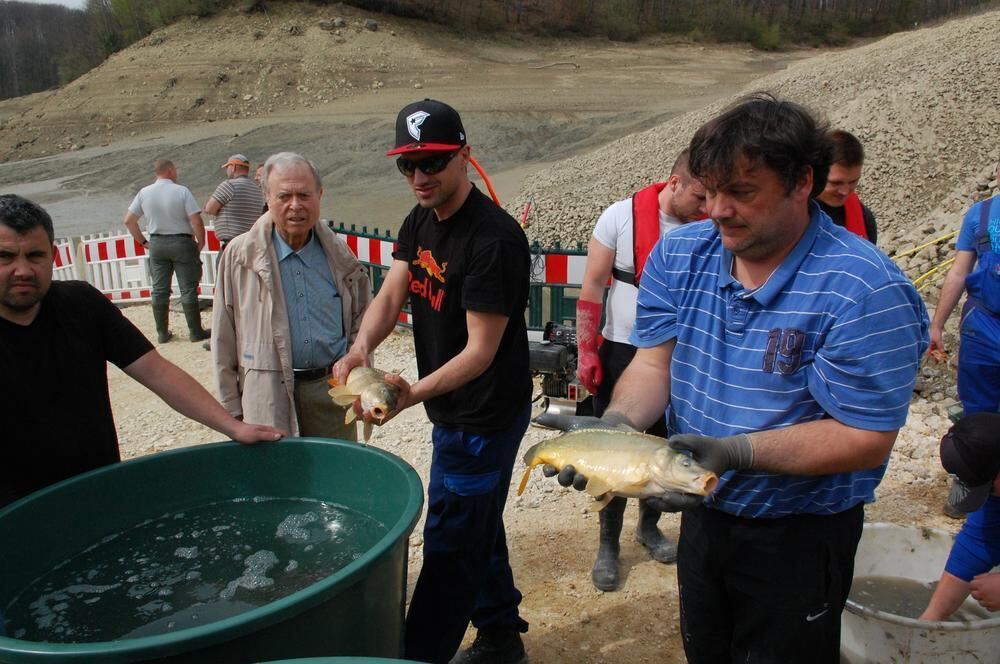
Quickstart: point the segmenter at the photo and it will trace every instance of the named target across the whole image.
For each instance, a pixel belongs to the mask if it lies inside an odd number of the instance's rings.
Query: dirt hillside
[[[348,7],[269,2],[269,13],[247,16],[231,12],[205,19],[187,19],[157,31],[64,88],[0,103],[0,163],[0,186],[36,198],[53,212],[60,235],[109,230],[137,189],[151,181],[150,162],[159,155],[172,158],[178,166],[181,183],[191,188],[198,201],[205,201],[221,178],[220,164],[233,152],[245,153],[255,164],[278,150],[298,150],[316,162],[325,180],[324,216],[371,228],[395,228],[413,202],[394,167],[382,154],[391,146],[395,113],[408,102],[427,96],[446,100],[461,111],[474,153],[494,179],[503,200],[513,200],[524,173],[553,160],[578,154],[709,103],[812,52],[767,54],[736,46],[711,49],[657,38],[627,45],[598,39],[544,40],[505,35],[471,38],[425,23],[368,13]]]

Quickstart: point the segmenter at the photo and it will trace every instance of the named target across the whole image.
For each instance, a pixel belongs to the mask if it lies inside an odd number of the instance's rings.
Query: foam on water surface
[[[386,533],[385,527],[369,517],[349,509],[317,500],[257,497],[218,502],[149,520],[105,537],[78,554],[55,565],[48,573],[30,583],[2,610],[8,636],[23,640],[72,643],[118,640],[175,631],[227,618],[284,597],[328,576],[360,557]]]

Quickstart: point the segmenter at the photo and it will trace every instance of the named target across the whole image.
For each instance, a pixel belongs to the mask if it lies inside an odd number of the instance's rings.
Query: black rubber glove
[[[699,495],[674,492],[668,492],[659,496],[645,499],[645,504],[648,508],[664,512],[677,512],[696,507],[703,503],[704,497]]]
[[[546,412],[537,416],[534,421],[538,425],[563,431],[570,432],[582,429],[608,429],[628,431],[636,431],[632,422],[626,417],[620,413],[608,411],[602,417],[567,415],[562,415]]]
[[[743,470],[752,467],[754,453],[750,439],[747,434],[717,438],[692,434],[682,434],[672,436],[668,439],[668,443],[671,448],[682,453],[688,453],[698,465],[719,475],[731,470]]]
[[[543,467],[543,474],[547,477],[556,476],[560,485],[566,487],[573,486],[577,491],[582,491],[586,488],[588,480],[586,476],[580,473],[577,473],[575,467],[571,465],[564,466],[562,470],[557,470],[554,465],[546,464]]]

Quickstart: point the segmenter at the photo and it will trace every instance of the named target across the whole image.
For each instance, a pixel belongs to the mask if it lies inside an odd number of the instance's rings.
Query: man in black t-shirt
[[[233,418],[195,379],[159,355],[139,330],[101,292],[81,281],[53,282],[54,235],[51,218],[41,207],[17,195],[1,195],[0,200],[0,364],[4,372],[0,387],[0,419],[5,425],[0,443],[0,506],[59,481],[121,460],[108,391],[107,362],[111,362],[153,391],[177,411],[241,442],[274,441],[284,433],[272,427],[243,423]]]
[[[406,298],[410,297],[419,380],[411,385],[397,376],[390,378],[402,388],[397,411],[422,402],[434,427],[423,564],[412,598],[406,624],[405,658],[422,661],[449,662],[460,644],[470,620],[479,629],[475,643],[453,662],[520,662],[526,659],[520,635],[528,626],[517,611],[522,596],[513,583],[502,519],[515,456],[530,417],[531,384],[524,312],[528,297],[530,254],[527,239],[513,218],[471,184],[467,174],[470,152],[458,112],[442,102],[425,100],[407,106],[397,115],[395,148],[386,155],[399,155],[396,166],[406,178],[418,202],[403,223],[389,273],[365,315],[357,339],[347,355],[334,366],[335,378],[343,384],[351,369],[362,364],[393,329]]]

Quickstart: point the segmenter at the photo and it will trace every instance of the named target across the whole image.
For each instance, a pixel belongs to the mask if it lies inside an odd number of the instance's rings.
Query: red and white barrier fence
[[[578,286],[582,283],[585,271],[586,255],[576,254],[546,252],[537,254],[533,261],[531,279],[533,283],[565,286],[569,287]],[[382,266],[388,268],[393,263],[392,254],[397,244],[391,239],[374,238],[355,235],[343,230],[335,232],[343,237],[354,254],[363,262]]]
[[[151,281],[146,250],[129,235],[114,235],[96,234],[76,239],[56,241],[54,278],[61,280],[79,279],[89,282],[114,302],[134,301],[138,302],[151,300]],[[216,258],[220,244],[212,228],[207,228],[206,233],[206,245],[201,253],[202,265],[202,277],[197,290],[202,297],[211,297],[214,293]],[[172,284],[172,295],[179,295],[179,289],[175,278]]]
[[[61,280],[80,279],[88,281],[114,302],[138,302],[151,300],[151,281],[146,250],[127,234],[113,236],[98,234],[71,240],[59,240],[56,244],[54,278]],[[533,257],[531,282],[572,287],[580,284],[583,279],[586,259],[584,255],[557,253],[540,253]],[[395,240],[366,237],[341,230],[336,233],[343,237],[352,251],[362,262],[387,268],[393,264],[392,253],[396,246]],[[216,259],[219,248],[219,242],[212,228],[206,228],[206,245],[202,252],[202,278],[199,284],[199,294],[203,297],[213,297],[216,277]],[[410,325],[412,321],[409,314],[404,312],[400,316],[400,323]],[[172,285],[172,295],[179,295],[176,278]]]

